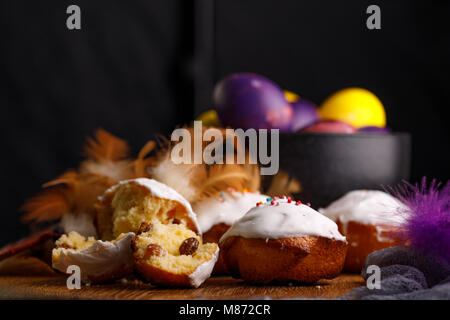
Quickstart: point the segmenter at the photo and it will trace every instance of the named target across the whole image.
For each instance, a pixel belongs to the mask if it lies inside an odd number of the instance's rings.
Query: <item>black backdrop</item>
[[[47,0],[43,1],[1,0],[2,44],[0,67],[2,122],[2,166],[1,181],[2,219],[0,225],[0,245],[26,234],[26,228],[20,224],[18,208],[25,199],[38,191],[41,185],[81,161],[80,149],[84,139],[98,127],[102,127],[130,141],[135,151],[156,133],[169,134],[175,125],[189,122],[200,112],[210,107],[210,94],[214,82],[231,72],[250,71],[260,73],[276,81],[282,86],[318,103],[335,90],[349,86],[363,86],[375,92],[385,104],[389,126],[395,130],[411,132],[413,139],[412,181],[424,175],[446,181],[450,177],[449,134],[447,111],[450,105],[450,30],[447,21],[450,14],[450,3],[446,1],[373,1],[221,0],[213,1],[139,0],[125,2],[117,0]],[[78,4],[82,11],[82,31],[70,31],[65,27],[66,9],[69,4]],[[369,31],[365,26],[367,5],[376,3],[381,7],[382,30]]]

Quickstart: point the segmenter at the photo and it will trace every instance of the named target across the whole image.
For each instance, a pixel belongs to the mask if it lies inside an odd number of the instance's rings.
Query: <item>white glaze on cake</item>
[[[76,265],[80,267],[81,275],[81,280],[85,282],[94,277],[98,278],[106,275],[119,274],[122,276],[132,272],[134,265],[131,243],[135,236],[135,234],[131,232],[122,235],[115,241],[106,241],[98,240],[94,242],[92,246],[80,251],[72,249],[57,248],[52,250],[61,250],[59,257],[56,261],[53,259],[52,267],[66,274],[67,268],[71,265]]]
[[[209,278],[217,261],[219,254],[219,248],[217,245],[217,248],[213,256],[210,260],[205,262],[198,266],[194,272],[189,275],[189,277],[190,285],[195,288],[199,287],[201,284]]]
[[[294,201],[290,203],[285,199],[275,200],[273,206],[269,201],[257,207],[250,209],[243,217],[236,221],[222,237],[219,243],[223,243],[228,237],[239,236],[246,238],[252,238],[273,239],[308,236],[318,236],[342,241],[346,241],[345,237],[340,234],[336,223],[326,217],[308,206],[303,204],[297,205]]]
[[[222,192],[216,196],[206,198],[194,205],[194,210],[197,215],[198,221],[202,232],[204,233],[210,230],[214,225],[222,223],[230,226],[252,208],[256,206],[256,203],[261,201],[265,202],[268,197],[259,193],[230,191],[232,192]]]
[[[355,190],[349,192],[337,200],[331,203],[328,207],[319,209],[320,212],[334,221],[340,221],[343,225],[345,234],[347,224],[351,221],[368,225],[384,225],[396,227],[403,223],[405,219],[406,206],[397,199],[385,192],[376,190]]]
[[[133,183],[140,186],[144,187],[148,190],[150,195],[158,198],[176,201],[184,207],[185,207],[188,217],[191,219],[195,226],[198,231],[201,230],[196,216],[189,202],[181,195],[176,191],[170,187],[153,179],[142,178],[133,179],[125,180],[121,181],[107,190],[105,192],[99,199],[102,202],[106,195],[116,191],[116,189],[125,184]]]

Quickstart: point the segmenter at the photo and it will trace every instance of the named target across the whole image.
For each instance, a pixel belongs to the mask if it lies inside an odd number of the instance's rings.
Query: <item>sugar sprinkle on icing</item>
[[[290,237],[317,236],[344,241],[347,239],[339,233],[336,223],[310,207],[301,203],[293,201],[285,197],[276,201],[272,205],[272,199],[268,198],[266,202],[249,210],[244,216],[235,222],[219,241],[222,242],[229,237],[234,236],[240,236],[246,238],[252,238],[273,239]]]

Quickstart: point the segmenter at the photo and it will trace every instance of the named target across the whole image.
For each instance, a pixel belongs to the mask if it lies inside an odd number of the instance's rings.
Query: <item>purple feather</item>
[[[450,264],[450,181],[441,189],[441,184],[433,180],[428,187],[425,176],[420,183],[413,185],[407,182],[394,188],[389,188],[390,193],[394,195],[405,204],[408,208],[406,213],[407,217],[400,234],[413,249],[423,252],[445,259]]]

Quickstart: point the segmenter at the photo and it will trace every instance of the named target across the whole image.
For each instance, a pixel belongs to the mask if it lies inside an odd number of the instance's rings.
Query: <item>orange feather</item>
[[[70,207],[69,203],[65,194],[65,190],[59,189],[51,189],[43,191],[37,195],[29,199],[21,208],[21,210],[27,212],[22,218],[22,222],[39,221],[37,222],[45,221],[49,221],[58,219],[62,216],[70,211]]]
[[[70,185],[75,184],[78,178],[78,173],[74,170],[73,169],[67,171],[63,174],[53,180],[50,181],[42,185],[43,189],[44,188],[50,187],[62,184]]]
[[[135,160],[127,158],[130,149],[127,142],[113,135],[102,129],[95,131],[94,138],[88,138],[83,153],[88,157],[80,165],[78,170],[71,169],[53,180],[43,184],[44,190],[36,196],[28,200],[20,209],[25,212],[22,220],[26,222],[35,221],[46,221],[59,219],[65,214],[95,214],[94,204],[99,196],[107,189],[119,181],[125,179],[148,176],[147,167],[155,164],[155,157],[146,157],[157,145],[152,140],[146,143]]]
[[[253,179],[242,165],[236,164],[217,164],[209,167],[208,174],[207,178],[201,182],[201,186],[199,188],[200,192],[197,196],[197,200],[198,200],[205,196],[210,196],[216,193],[226,189],[230,188],[234,189],[238,191],[242,191],[245,189],[249,189],[248,187],[252,184],[251,182]]]
[[[284,195],[288,196],[292,196],[293,194],[300,193],[302,189],[301,183],[297,179],[290,175],[286,172],[280,169],[277,174],[271,177],[270,185],[264,193],[270,196],[280,196]]]
[[[86,145],[84,148],[84,152],[87,157],[99,161],[110,160],[114,161],[126,158],[128,155],[130,149],[126,141],[119,138],[100,128],[95,133],[95,138],[88,138]]]
[[[156,164],[156,157],[150,157],[146,158],[149,153],[155,149],[156,145],[157,144],[153,141],[148,141],[140,151],[137,158],[134,162],[134,165],[135,177],[148,177],[149,173],[147,172],[147,168]]]

